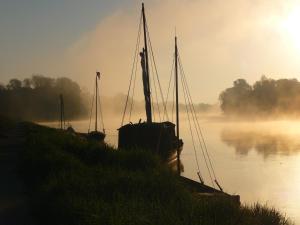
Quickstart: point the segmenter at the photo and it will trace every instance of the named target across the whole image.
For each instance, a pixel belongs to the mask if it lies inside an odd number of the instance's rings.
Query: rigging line
[[[203,148],[202,147],[200,143],[200,145],[204,158],[205,164],[209,174],[210,180],[214,188],[214,183],[212,178],[211,175],[208,165],[207,161],[204,154]],[[190,110],[186,112],[190,113],[188,112],[190,112],[192,116],[192,119],[195,126],[195,122],[193,116],[192,110],[189,102],[187,103],[186,99],[185,102],[186,106],[184,106]],[[187,96],[187,92],[185,84],[184,84],[182,76],[181,77],[181,81],[184,88],[184,92],[185,98],[189,98],[185,96]],[[195,156],[197,164],[199,164],[197,154],[196,148],[195,150]],[[191,123],[190,120],[191,119],[189,119],[189,123]],[[189,118],[189,114],[188,113],[188,118]],[[197,173],[198,175],[200,174],[198,173]],[[197,129],[196,132],[197,134]]]
[[[92,104],[91,108],[90,117],[89,123],[88,134],[90,131],[91,121],[93,108],[95,95],[96,91],[96,87],[94,87],[94,91],[92,100]]]
[[[146,24],[146,29],[148,36],[147,34],[149,41],[149,45],[152,59],[154,64],[155,72],[159,87],[160,93],[162,100],[164,108],[164,110],[166,113],[167,120],[169,120],[169,119],[166,108],[166,104],[163,94],[159,78],[156,64],[154,57],[154,54],[151,41],[147,23]]]
[[[64,126],[66,129],[66,124],[69,124],[70,126],[70,122],[67,118],[66,120],[65,111],[65,102],[64,105],[63,113],[64,121]]]
[[[211,159],[208,152],[204,137],[203,136],[200,125],[198,119],[196,115],[196,113],[193,102],[191,96],[188,86],[188,85],[184,71],[182,65],[181,60],[179,55],[179,61],[180,67],[182,71],[183,79],[187,88],[188,97],[190,102],[190,104],[194,118],[196,122],[196,124],[195,124],[198,137],[200,143],[202,148],[201,140],[202,139],[203,144],[205,152],[207,156],[207,158],[209,162],[210,168],[213,174],[215,181],[217,180],[216,178],[214,169],[212,164]],[[213,184],[214,187],[214,182],[212,182]],[[199,132],[200,134],[200,135],[199,137]],[[202,137],[200,139],[200,136]],[[205,155],[204,156],[205,158]]]
[[[131,84],[133,75],[134,65],[136,61],[138,48],[139,47],[136,42],[136,45],[134,53],[134,57],[132,69],[130,79],[128,90],[127,94],[126,99],[125,105],[122,118],[121,126],[123,126],[125,116],[127,108],[128,100],[131,88]],[[142,16],[142,12],[140,15],[140,19],[139,23],[138,32],[137,40],[138,40],[140,36],[141,26]]]
[[[168,85],[167,94],[166,99],[166,103],[168,100],[170,87],[173,76],[174,63],[175,59],[174,61],[174,57],[173,55],[172,64],[171,71],[169,80]]]
[[[215,179],[216,179],[216,177],[213,165],[212,164],[212,163],[208,150],[203,134],[202,129],[201,130],[200,124],[198,120],[197,116],[195,116],[198,127],[203,144],[208,158],[210,165],[211,168]],[[193,102],[191,96],[190,92],[189,91],[189,95],[192,105],[194,114],[196,115],[196,110],[195,110]],[[188,88],[188,85],[184,70],[183,71],[183,66],[182,69],[182,70],[185,82]],[[181,64],[182,66],[181,62],[181,59],[179,54],[180,65]]]
[[[101,103],[99,91],[98,91],[97,95],[98,93],[98,101],[100,114],[100,118],[102,126],[103,132],[104,133],[105,133],[105,129],[104,124],[103,116]]]
[[[61,105],[61,99],[59,96],[59,120],[57,125],[58,127],[56,128],[61,129],[61,108],[62,110]]]
[[[205,152],[202,144],[201,141],[199,134],[197,125],[195,121],[195,118],[196,116],[193,110],[193,105],[191,100],[191,96],[189,91],[187,83],[185,81],[185,75],[184,73],[182,64],[180,58],[179,59],[179,63],[181,74],[182,75],[181,78],[184,85],[188,100],[188,107],[190,107],[190,113],[191,111],[193,121],[197,135],[201,150],[204,158],[205,164],[207,168],[212,184],[214,187],[214,183],[211,174],[211,170],[207,161],[208,160],[205,154]]]
[[[149,79],[150,86],[149,84],[150,90],[150,94],[151,102],[151,106],[153,110],[152,114],[153,116],[153,121],[156,121],[155,114],[155,109],[153,104],[153,100],[152,91],[151,79]]]
[[[173,76],[173,73],[175,58],[174,54],[173,56],[171,70],[170,78],[169,79],[167,93],[166,100],[166,104],[168,107],[168,100],[170,88]],[[165,108],[163,116],[163,121],[164,119],[164,118],[167,112],[166,113],[166,109]]]
[[[175,58],[173,54],[173,57],[171,71],[168,87],[166,102],[166,106],[168,102],[169,91],[171,83],[173,76],[174,64],[175,60],[174,60]],[[161,140],[162,133],[163,129],[163,127],[161,127],[158,141],[156,149],[157,153],[158,152]],[[163,116],[163,122],[166,114],[167,113],[166,108],[165,108]],[[175,90],[174,88],[173,92]],[[175,85],[175,82],[174,83]]]
[[[130,122],[132,114],[132,112],[134,104],[134,99],[135,89],[136,81],[137,67],[138,63],[134,64],[136,65],[135,68],[134,81],[133,85],[132,96],[130,100],[131,100],[130,104],[129,117],[128,119],[129,121]]]
[[[195,121],[195,120],[191,105],[188,95],[188,91],[185,83],[183,79],[182,70],[182,68],[180,62],[179,63],[180,71],[182,76],[181,77],[181,81],[184,88],[184,93],[187,97],[188,101],[188,105],[186,102],[186,107],[188,107],[190,112],[192,116],[192,120],[195,127],[196,132],[200,146],[204,159],[206,167],[207,168],[210,179],[213,186],[214,188],[214,183],[212,178],[210,170],[209,165],[207,162],[206,156],[201,142],[197,128]]]
[[[196,162],[198,170],[199,173],[200,171],[200,169],[198,157],[196,151],[195,143],[194,139],[193,130],[192,130],[190,117],[189,110],[190,110],[187,103],[187,97],[185,88],[184,84],[182,80],[182,76],[180,76],[181,78],[181,83],[183,91],[183,94],[186,108],[185,106],[185,108],[188,118],[190,132],[191,134],[192,142],[195,155]]]
[[[173,56],[171,71],[170,77],[169,81],[167,94],[166,105],[169,103],[167,102],[168,100],[169,91],[171,83],[173,77],[174,61],[175,63],[174,59],[175,57]],[[161,140],[162,133],[163,129],[162,125],[161,127],[159,137],[156,150],[158,152]],[[166,114],[167,114],[166,107],[164,109],[163,120],[163,122]],[[174,83],[175,85],[175,82]]]
[[[189,111],[188,107],[185,107],[186,112],[188,117],[189,127],[190,132],[192,140],[192,143],[195,155],[196,162],[199,176],[201,183],[204,183],[204,181],[200,171],[200,168],[198,158],[197,156],[195,144],[193,132],[191,125],[190,117],[189,115]],[[182,86],[183,91],[184,93],[184,97],[185,105],[187,106],[186,96],[185,89],[183,83],[184,82],[181,82]],[[182,75],[181,77],[181,81],[182,81]]]
[[[185,86],[188,100],[188,105],[190,108],[190,109],[192,116],[193,121],[197,135],[201,150],[202,150],[202,153],[204,157],[205,163],[207,163],[206,160],[205,152],[204,151],[204,147],[200,138],[200,135],[199,134],[197,125],[195,121],[195,116],[190,99],[190,95],[187,83],[186,83],[185,79],[181,62],[179,62],[180,69],[182,76],[182,80]]]
[[[176,84],[174,79],[173,88],[173,94],[172,98],[173,96],[172,103],[172,123],[174,120],[174,116],[175,112],[174,114],[175,108],[175,88]]]
[[[157,108],[158,113],[160,122],[162,121],[161,119],[160,110],[158,98],[156,86],[154,76],[152,76],[153,83],[154,87],[156,102]],[[150,62],[151,71],[153,72],[153,64],[152,60],[150,60],[151,64]]]
[[[130,123],[132,112],[132,111],[134,104],[134,96],[135,92],[136,78],[137,70],[138,60],[135,60],[135,64],[133,66],[135,67],[134,74],[134,80],[132,94],[130,107],[129,114],[129,121]],[[138,47],[140,44],[140,39],[141,39],[140,37],[141,29],[139,29],[137,44]]]

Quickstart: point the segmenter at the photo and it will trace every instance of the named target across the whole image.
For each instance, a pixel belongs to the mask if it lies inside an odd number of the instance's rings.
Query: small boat
[[[90,132],[90,128],[88,131],[88,134],[86,135],[87,139],[102,142],[104,141],[106,135],[103,123],[102,111],[100,104],[100,98],[98,88],[98,80],[100,80],[100,72],[96,72],[95,85],[96,86],[95,89],[95,130]],[[98,104],[99,102],[100,110],[100,114],[103,127],[103,132],[99,131],[98,130]],[[93,110],[92,111],[91,109],[91,114],[90,121],[91,123],[92,112]],[[93,107],[94,102],[92,102],[92,109],[93,109]]]
[[[178,130],[177,126],[177,134],[175,131],[175,124],[169,121],[157,122],[153,122],[152,117],[152,106],[150,88],[149,58],[148,53],[148,33],[145,14],[144,4],[142,4],[142,19],[143,29],[144,45],[139,55],[141,60],[142,76],[145,104],[146,118],[147,118],[145,122],[139,122],[134,124],[130,122],[124,126],[122,120],[122,126],[118,129],[119,133],[118,145],[119,149],[142,149],[151,151],[159,155],[163,160],[167,162],[178,161],[178,169],[180,166],[179,161],[179,157],[181,153],[183,145],[183,141],[179,137]],[[124,113],[126,110],[126,105],[125,107]]]
[[[59,128],[60,126],[60,130],[65,131],[69,133],[76,134],[75,130],[74,129],[69,122],[66,126],[65,114],[65,110],[63,94],[61,94],[59,95],[60,105],[60,120],[59,124],[60,122]]]

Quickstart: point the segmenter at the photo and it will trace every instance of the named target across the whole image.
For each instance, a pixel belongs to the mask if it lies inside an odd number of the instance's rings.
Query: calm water
[[[239,194],[243,203],[253,203],[258,202],[276,207],[297,223],[300,224],[300,121],[250,122],[226,122],[221,119],[206,118],[200,121],[205,138],[214,166],[216,174],[221,185],[226,192],[234,194]],[[184,143],[184,148],[182,154],[182,160],[184,167],[184,171],[183,175],[191,178],[197,180],[197,169],[194,151],[192,147],[192,142],[187,123],[183,122],[181,128],[181,132]],[[107,136],[106,141],[113,145],[117,145],[117,129],[121,120],[117,118],[110,121],[110,126],[106,128]],[[88,121],[74,121],[70,123],[77,131],[86,132],[88,128]],[[200,163],[200,168],[207,184],[210,184],[200,148],[197,153]],[[58,123],[47,123],[47,125],[54,127],[58,127]]]

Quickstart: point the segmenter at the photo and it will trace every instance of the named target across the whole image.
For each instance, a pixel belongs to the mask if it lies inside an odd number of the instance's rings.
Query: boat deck
[[[204,198],[217,198],[229,200],[236,204],[239,204],[240,206],[240,196],[238,195],[231,195],[222,191],[216,189],[188,178],[186,177],[180,176],[180,180],[187,189],[194,193],[198,196]]]

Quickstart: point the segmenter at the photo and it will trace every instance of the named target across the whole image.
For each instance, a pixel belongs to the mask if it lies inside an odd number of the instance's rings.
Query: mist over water
[[[296,130],[295,133],[291,133],[283,128],[273,128],[265,129],[259,125],[260,126],[254,125],[253,127],[243,128],[240,129],[228,128],[223,129],[221,133],[221,140],[229,146],[235,149],[235,153],[242,156],[246,156],[252,152],[250,151],[255,151],[256,153],[261,155],[266,160],[274,155],[291,156],[298,154],[300,150],[300,140],[297,138],[299,134]]]
[[[240,194],[242,203],[253,203],[258,202],[273,206],[279,209],[285,213],[296,222],[300,223],[300,217],[299,213],[300,203],[300,120],[261,121],[249,122],[228,120],[218,116],[201,115],[199,120],[214,167],[219,182],[226,192],[233,194]],[[181,124],[181,137],[184,142],[184,147],[181,155],[181,159],[184,166],[183,175],[198,181],[197,170],[197,166],[187,118],[182,115]],[[121,126],[121,115],[116,114],[110,118],[106,118],[105,128],[107,133],[106,142],[117,147],[118,137],[117,129]],[[200,148],[196,144],[196,151],[200,164],[200,170],[205,180],[205,184],[212,185],[209,178]],[[78,132],[87,132],[89,125],[89,120],[82,120],[80,121],[71,121],[70,123]],[[43,123],[52,127],[59,127],[58,122],[53,123]],[[141,115],[134,115],[132,121],[137,123]],[[93,120],[91,123],[91,131],[93,128]]]

